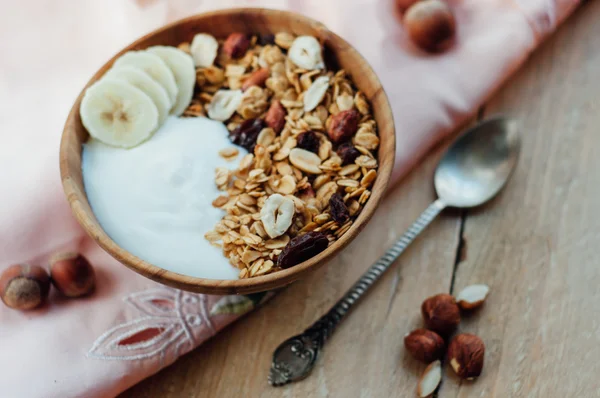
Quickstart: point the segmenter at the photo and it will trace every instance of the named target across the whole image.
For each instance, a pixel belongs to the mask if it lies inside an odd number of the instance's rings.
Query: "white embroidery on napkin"
[[[174,350],[175,358],[183,354],[182,349],[187,346],[188,350],[195,346],[194,334],[198,334],[198,330],[204,326],[212,336],[216,332],[208,314],[206,296],[199,294],[194,294],[170,288],[160,287],[130,294],[124,298],[124,301],[139,311],[143,315],[135,319],[122,323],[106,331],[94,342],[87,355],[87,357],[106,360],[137,360],[158,357],[162,367],[166,359],[166,354],[169,349]]]

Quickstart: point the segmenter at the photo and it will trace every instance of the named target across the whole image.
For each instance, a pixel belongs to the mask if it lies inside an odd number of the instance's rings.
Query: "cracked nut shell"
[[[450,365],[456,374],[461,378],[469,380],[479,376],[482,371],[484,363],[485,345],[481,338],[472,334],[464,333],[458,335],[453,338],[449,345],[448,352],[448,358]]]
[[[437,359],[441,359],[443,357],[445,350],[445,343],[442,337],[432,331],[421,328],[411,331],[404,339],[404,344],[407,351],[416,359],[425,363],[429,363]]]
[[[454,331],[460,322],[460,310],[453,296],[443,293],[427,298],[422,304],[421,309],[423,318],[428,329],[432,330],[443,336],[448,336]]]

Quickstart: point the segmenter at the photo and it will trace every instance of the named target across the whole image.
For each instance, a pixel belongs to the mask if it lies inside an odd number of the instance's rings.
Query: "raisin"
[[[262,46],[271,45],[275,44],[275,36],[272,34],[260,34],[257,39],[257,43]]]
[[[266,123],[261,119],[248,119],[232,131],[229,136],[230,140],[235,144],[241,146],[246,149],[250,152],[253,152],[256,144],[257,138],[261,130],[266,127]]]
[[[349,211],[342,198],[340,194],[336,193],[331,196],[329,203],[330,207],[330,211],[332,219],[341,225],[346,222],[350,218]]]
[[[355,109],[351,109],[339,113],[332,118],[328,133],[329,137],[333,143],[339,143],[351,137],[356,133],[361,114]]]
[[[350,143],[345,143],[341,145],[337,148],[337,153],[342,160],[342,165],[352,164],[361,153]]]
[[[316,134],[312,131],[307,131],[302,133],[297,136],[297,147],[307,150],[314,153],[317,153],[320,145],[319,139]]]
[[[316,232],[312,231],[300,236],[294,238],[287,244],[279,255],[277,261],[278,266],[284,269],[289,268],[311,258],[326,249],[329,242],[325,234],[321,232]]]

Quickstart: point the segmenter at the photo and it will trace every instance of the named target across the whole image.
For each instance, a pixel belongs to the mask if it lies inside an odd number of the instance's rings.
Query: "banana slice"
[[[125,65],[111,69],[104,75],[103,79],[106,78],[116,79],[130,84],[141,90],[150,97],[158,109],[159,119],[159,124],[162,124],[168,115],[171,107],[171,102],[168,93],[164,88],[141,69],[136,67]]]
[[[163,60],[171,70],[175,78],[178,89],[178,93],[176,101],[170,112],[177,116],[181,115],[189,105],[192,98],[196,80],[196,76],[194,62],[190,55],[175,47],[163,46],[154,46],[147,49],[150,53],[156,54]]]
[[[167,65],[158,55],[150,53],[146,51],[131,51],[124,54],[116,60],[113,67],[118,67],[126,65],[132,66],[140,68],[147,73],[155,80],[164,87],[168,94],[171,102],[172,107],[175,103],[178,92],[177,85],[173,74]]]
[[[158,127],[159,112],[156,106],[148,95],[131,84],[108,77],[96,82],[86,90],[80,106],[80,115],[83,124],[91,136],[109,145],[126,148],[134,147],[150,137]]]

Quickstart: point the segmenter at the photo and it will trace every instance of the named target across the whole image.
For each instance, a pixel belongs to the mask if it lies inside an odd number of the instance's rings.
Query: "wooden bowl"
[[[352,46],[318,22],[295,13],[255,8],[241,8],[204,13],[172,23],[141,38],[118,53],[110,60],[91,78],[86,87],[98,80],[111,66],[115,59],[126,51],[146,48],[153,45],[177,45],[182,42],[191,40],[196,33],[207,32],[217,37],[225,37],[232,32],[264,34],[286,31],[299,35],[312,35],[324,42],[326,59],[332,56],[342,68],[346,70],[355,84],[366,96],[371,103],[380,138],[378,176],[374,184],[371,197],[351,228],[321,254],[293,267],[263,276],[238,280],[222,280],[206,279],[188,276],[163,269],[142,260],[118,246],[102,229],[91,210],[83,185],[81,163],[82,145],[89,137],[81,122],[79,111],[80,104],[85,88],[74,103],[65,125],[60,148],[60,171],[64,190],[75,217],[85,230],[100,246],[117,260],[131,269],[157,282],[188,291],[215,294],[251,293],[282,287],[318,268],[346,246],[362,229],[374,213],[387,187],[394,161],[395,145],[395,134],[391,108],[380,82],[367,62]]]

